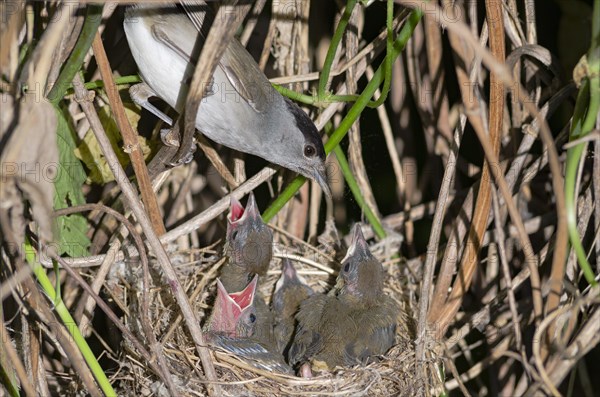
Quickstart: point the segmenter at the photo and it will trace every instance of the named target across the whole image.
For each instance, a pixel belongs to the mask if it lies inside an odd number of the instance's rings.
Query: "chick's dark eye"
[[[304,146],[304,155],[307,157],[313,157],[316,153],[316,149],[313,145],[309,144]]]
[[[236,231],[235,230],[232,234],[232,238],[234,241],[237,237],[238,232]]]
[[[350,264],[348,262],[344,267],[344,272],[348,272],[350,268]]]
[[[249,318],[250,323],[254,323],[256,321],[256,317],[255,314],[251,314],[250,313]]]

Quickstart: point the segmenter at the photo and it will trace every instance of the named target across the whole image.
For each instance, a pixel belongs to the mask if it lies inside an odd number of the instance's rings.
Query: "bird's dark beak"
[[[233,223],[233,222],[237,222],[244,214],[244,208],[241,204],[235,197],[231,196],[230,201],[230,212],[228,216],[228,220]]]
[[[331,198],[331,191],[328,184],[327,171],[325,164],[323,164],[314,170],[312,177],[319,185],[323,191],[325,195],[329,198]]]

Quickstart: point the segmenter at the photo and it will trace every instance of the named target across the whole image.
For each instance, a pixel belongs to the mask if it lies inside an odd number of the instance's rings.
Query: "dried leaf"
[[[0,194],[3,206],[10,214],[15,239],[18,243],[22,243],[25,221],[28,217],[24,201],[28,202],[31,207],[33,219],[38,225],[40,238],[45,241],[51,241],[53,236],[52,229],[52,199],[54,195],[54,181],[58,174],[58,156],[55,130],[56,132],[57,119],[55,110],[47,101],[35,101],[33,96],[26,97],[18,104],[14,104],[13,98],[6,94],[1,94],[2,105],[0,109],[0,139],[6,142],[1,154],[1,175]]]

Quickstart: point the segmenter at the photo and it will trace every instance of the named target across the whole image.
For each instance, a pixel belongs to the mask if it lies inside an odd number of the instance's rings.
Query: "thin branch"
[[[143,155],[142,149],[139,143],[139,137],[133,129],[128,121],[122,101],[112,75],[112,71],[99,33],[97,33],[93,41],[92,46],[97,63],[104,83],[104,87],[110,102],[112,112],[115,116],[115,120],[123,138],[124,146],[124,151],[129,155],[141,193],[143,202],[155,232],[159,236],[166,232],[156,197],[152,189],[152,185]]]
[[[87,93],[79,76],[76,76],[73,82],[77,99],[80,103],[88,119],[104,155],[123,193],[123,198],[140,224],[148,242],[152,248],[163,271],[166,282],[178,303],[198,352],[207,379],[212,382],[217,380],[216,374],[210,353],[198,321],[190,304],[167,254],[143,209],[134,188],[127,178],[124,170],[121,166],[116,155],[113,150],[94,108],[86,99]],[[216,387],[209,384],[208,388],[210,394]]]

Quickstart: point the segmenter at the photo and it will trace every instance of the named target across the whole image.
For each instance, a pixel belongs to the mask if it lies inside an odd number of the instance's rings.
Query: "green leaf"
[[[105,184],[114,180],[114,176],[106,160],[91,128],[86,134],[83,140],[75,150],[75,156],[83,161],[90,172],[88,179],[88,183]],[[129,163],[129,156],[122,149],[123,144],[121,135],[116,123],[111,114],[109,106],[104,106],[98,111],[98,115],[114,150],[121,164],[125,168]],[[140,116],[137,110],[133,108],[133,104],[125,104],[125,112],[130,124],[135,128],[139,122]],[[139,142],[145,159],[152,152],[145,138],[139,136]]]
[[[75,134],[62,110],[57,108],[58,121],[57,128],[57,143],[59,151],[59,173],[54,182],[55,187],[54,208],[59,209],[85,204],[85,198],[82,191],[82,186],[87,177],[81,163],[74,155],[75,143],[74,138]],[[87,255],[90,242],[86,235],[88,228],[86,218],[79,214],[68,215],[56,218],[56,226],[59,248],[59,254],[67,254],[72,257]]]

